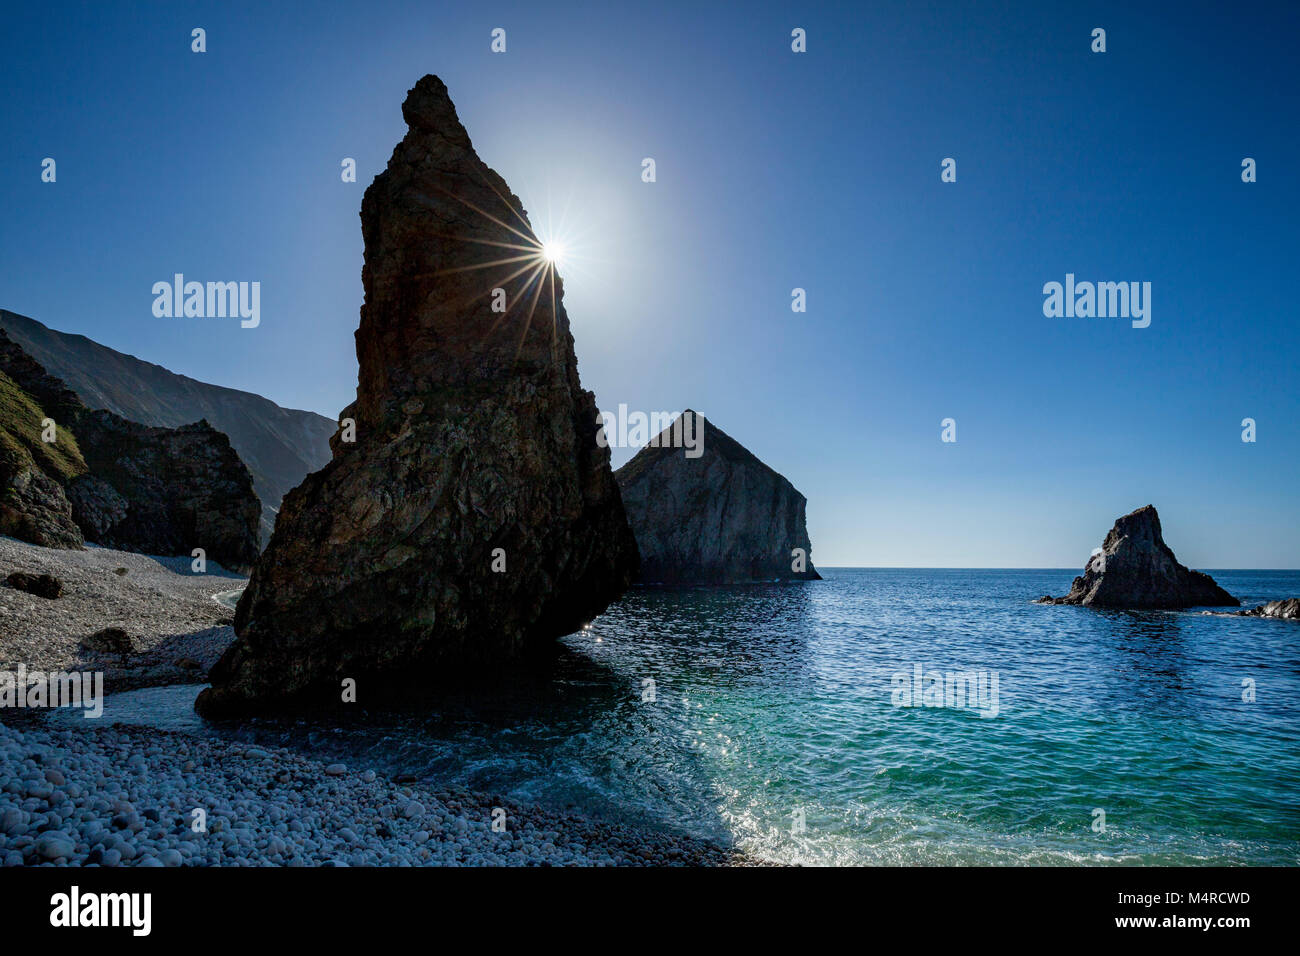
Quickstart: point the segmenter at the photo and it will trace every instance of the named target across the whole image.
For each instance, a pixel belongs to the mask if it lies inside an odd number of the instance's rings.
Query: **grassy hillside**
[[[88,470],[73,433],[59,426],[55,443],[45,443],[41,437],[41,423],[47,416],[33,397],[0,371],[0,476],[14,475],[33,466],[44,473],[63,482]]]

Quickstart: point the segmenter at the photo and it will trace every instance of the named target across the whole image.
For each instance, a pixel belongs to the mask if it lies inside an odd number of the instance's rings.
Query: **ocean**
[[[636,588],[579,633],[566,637],[550,671],[520,690],[441,701],[435,712],[370,713],[344,725],[272,720],[213,727],[190,710],[198,686],[148,689],[109,697],[106,718],[290,746],[376,770],[711,838],[776,861],[821,865],[1052,864],[1300,864],[1300,623],[1198,612],[1120,612],[1032,604],[1041,594],[1065,594],[1074,570],[830,569],[821,582],[718,588]],[[1300,594],[1300,571],[1210,571],[1245,606]],[[930,674],[970,675],[982,696],[939,700],[955,706],[921,706]]]

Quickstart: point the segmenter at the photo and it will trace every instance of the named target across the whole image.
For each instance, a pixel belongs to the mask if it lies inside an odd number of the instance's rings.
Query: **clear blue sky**
[[[353,398],[362,247],[358,213],[362,192],[404,132],[399,103],[424,72],[443,77],[477,148],[543,223],[565,209],[577,261],[563,270],[583,381],[604,408],[700,409],[806,493],[814,561],[827,565],[1080,567],[1118,514],[1154,502],[1180,560],[1197,567],[1300,567],[1297,341],[1297,4],[922,2],[884,4],[608,5],[438,3],[10,5],[0,39],[3,225],[0,305],[187,374],[333,416]],[[198,280],[260,280],[263,324],[153,317],[151,286],[178,271]],[[1152,282],[1152,326],[1138,331],[1121,319],[1044,318],[1042,285],[1070,272],[1082,279]],[[340,182],[341,158],[357,159],[358,183]],[[191,28],[206,28],[208,52],[190,53]],[[507,53],[489,52],[492,28],[507,29]],[[792,28],[807,29],[808,53],[790,52]],[[940,183],[942,158],[957,159],[958,182]],[[940,443],[942,418],[957,419],[958,442]],[[808,313],[790,312],[793,287],[807,289]],[[57,159],[57,183],[40,183],[40,161]],[[1258,183],[1240,182],[1245,156],[1258,160]],[[1258,420],[1256,444],[1239,440],[1244,416]],[[1092,54],[1090,32],[1105,27],[1108,52]],[[640,181],[644,156],[656,158],[658,182]]]

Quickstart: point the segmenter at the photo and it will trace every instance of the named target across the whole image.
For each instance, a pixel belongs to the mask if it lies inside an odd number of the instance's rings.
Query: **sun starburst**
[[[448,236],[457,240],[502,249],[502,254],[487,261],[441,270],[439,275],[490,270],[482,288],[470,298],[477,300],[492,296],[518,279],[518,285],[510,294],[506,310],[501,312],[484,332],[484,340],[493,335],[505,319],[522,314],[524,318],[515,353],[517,358],[524,345],[539,303],[545,295],[551,310],[551,343],[554,348],[558,340],[558,311],[561,292],[557,292],[558,270],[562,265],[569,272],[577,267],[574,242],[566,226],[567,215],[562,214],[557,220],[552,214],[548,196],[544,215],[535,227],[492,183],[484,182],[498,197],[517,223],[503,220],[461,196],[445,190],[445,195],[459,202],[487,221],[509,232],[510,236],[499,234],[493,239],[464,235]]]

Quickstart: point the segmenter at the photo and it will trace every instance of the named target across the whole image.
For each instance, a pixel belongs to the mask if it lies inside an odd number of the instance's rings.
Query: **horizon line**
[[[1010,571],[1060,571],[1081,574],[1084,569],[1041,566],[933,566],[911,565],[817,565],[818,570],[954,570],[967,571],[971,570]],[[1273,571],[1295,573],[1300,573],[1300,568],[1232,567],[1207,567],[1193,570],[1221,572],[1244,571]]]

